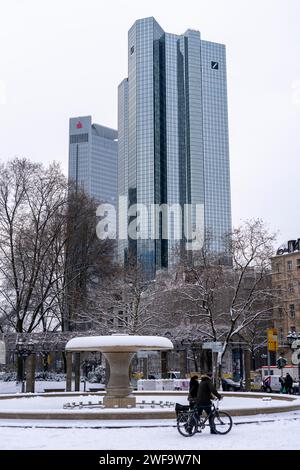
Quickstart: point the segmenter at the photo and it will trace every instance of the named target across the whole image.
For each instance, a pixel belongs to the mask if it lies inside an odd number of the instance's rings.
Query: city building
[[[287,337],[290,332],[295,332],[300,333],[300,239],[290,241],[285,245],[281,246],[277,251],[277,255],[272,258],[272,286],[278,300],[274,309],[274,325],[277,329],[278,333],[279,351],[288,356],[290,355],[290,347],[288,343]]]
[[[200,31],[188,30],[182,35],[166,33],[153,17],[137,20],[128,32],[128,75],[119,86],[118,125],[119,142],[118,153],[118,195],[128,197],[128,207],[142,203],[149,209],[154,204],[180,205],[183,211],[169,210],[164,222],[162,214],[148,221],[146,232],[141,239],[124,238],[119,244],[119,257],[124,262],[129,255],[138,260],[150,277],[154,277],[157,270],[172,266],[177,259],[178,249],[183,246],[178,236],[187,227],[186,234],[196,229],[196,205],[203,209],[203,230],[210,235],[210,249],[216,253],[224,253],[223,236],[231,230],[231,210],[226,69],[226,51],[224,45],[202,40]],[[183,206],[189,204],[191,208],[188,215]],[[127,219],[125,210],[119,212]],[[127,220],[132,223],[132,212]],[[159,234],[153,240],[152,233]],[[168,236],[162,235],[165,228]]]
[[[106,202],[116,204],[117,200],[117,150],[118,146],[117,137],[117,131],[97,124],[93,124],[91,116],[70,118],[69,127],[69,180],[73,181],[76,187],[81,187],[91,196],[100,202]]]

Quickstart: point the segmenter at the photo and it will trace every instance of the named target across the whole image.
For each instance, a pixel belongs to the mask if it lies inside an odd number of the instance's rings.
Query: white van
[[[276,392],[280,392],[282,386],[280,381],[281,375],[268,375],[263,377],[262,386],[262,390],[269,393]]]
[[[269,393],[276,392],[280,392],[282,387],[280,380],[281,379],[281,375],[268,375],[263,378],[262,385],[262,390]],[[299,391],[298,380],[296,383],[294,380],[293,389],[293,393],[299,393]],[[283,378],[284,380],[285,375],[284,373]]]
[[[298,381],[298,375],[299,371],[298,370],[298,366],[294,365],[286,365],[282,370],[277,368],[277,366],[264,366],[260,369],[262,377],[262,381],[265,377],[269,376],[281,376],[282,373],[284,377],[288,372],[290,374],[294,381]]]

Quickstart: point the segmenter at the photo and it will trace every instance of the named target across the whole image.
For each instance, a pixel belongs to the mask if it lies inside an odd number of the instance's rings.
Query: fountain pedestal
[[[103,353],[110,365],[110,376],[106,391],[106,395],[103,399],[103,404],[107,407],[111,408],[117,406],[123,408],[130,406],[135,407],[136,403],[136,398],[131,395],[133,389],[130,383],[129,374],[129,367],[135,352],[105,352]]]

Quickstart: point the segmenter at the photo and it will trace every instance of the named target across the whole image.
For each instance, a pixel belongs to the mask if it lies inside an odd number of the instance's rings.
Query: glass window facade
[[[226,53],[224,45],[203,41],[198,31],[188,30],[182,35],[165,33],[154,18],[145,18],[135,22],[128,34],[128,78],[119,85],[119,148],[118,152],[119,166],[118,187],[119,195],[128,195],[129,204],[142,203],[150,209],[151,204],[197,204],[204,204],[205,229],[212,235],[210,243],[214,252],[223,252],[223,237],[231,228],[231,212],[226,73]],[[151,277],[155,275],[156,270],[170,266],[175,262],[180,244],[175,235],[183,226],[182,214],[170,213],[167,219],[167,241],[160,236],[158,240],[150,240],[151,231],[156,227],[161,234],[161,219],[157,219],[153,228],[148,221],[148,240],[129,241],[125,248],[140,260]],[[191,228],[195,226],[195,213],[190,214]],[[123,244],[120,250],[121,259],[124,248]]]
[[[118,150],[117,131],[97,124],[92,124],[90,116],[70,118],[69,145],[69,179],[75,182],[76,185],[83,187],[88,194],[100,202],[106,202],[116,204],[117,200],[117,154]]]
[[[119,138],[118,147],[118,196],[128,197],[129,172],[128,171],[128,127],[129,123],[128,116],[128,79],[124,79],[118,87],[118,134]],[[118,240],[118,259],[123,265],[127,257],[128,249],[128,240],[122,238]],[[127,222],[127,203],[124,207],[119,207],[118,214],[122,215],[122,222],[125,226]],[[118,229],[119,227],[119,218],[118,220]]]
[[[205,225],[207,229],[212,235],[211,248],[216,252],[223,251],[223,240],[224,234],[230,232],[232,227],[231,218],[231,202],[230,179],[228,122],[227,93],[226,50],[224,45],[201,40],[202,87],[203,138],[204,152],[205,212]],[[213,69],[211,66],[211,60],[218,63],[218,69]]]

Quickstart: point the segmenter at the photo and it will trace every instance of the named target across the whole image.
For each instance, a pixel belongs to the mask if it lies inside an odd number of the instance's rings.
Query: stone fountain
[[[152,350],[169,350],[173,349],[173,344],[168,338],[156,336],[145,336],[123,335],[114,334],[110,336],[75,337],[68,342],[66,346],[66,352],[92,352],[99,351],[105,355],[110,367],[110,376],[106,391],[106,395],[103,400],[103,404],[108,408],[117,407],[123,408],[129,406],[136,407],[136,399],[132,394],[133,389],[130,383],[129,376],[129,367],[134,354],[139,351]]]

